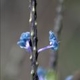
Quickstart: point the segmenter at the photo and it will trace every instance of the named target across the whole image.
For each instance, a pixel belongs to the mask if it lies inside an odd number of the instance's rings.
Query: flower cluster
[[[29,52],[31,52],[31,44],[30,46],[31,42],[31,39],[30,32],[25,32],[21,34],[20,39],[17,43],[20,47],[20,48],[24,48],[25,49]],[[57,50],[59,45],[56,35],[53,33],[55,32],[49,31],[49,45],[38,50],[38,53],[40,53],[40,52],[45,50],[48,49]]]
[[[17,43],[20,47],[21,48],[27,49],[25,50],[28,51],[30,54],[32,52],[32,48],[31,37],[30,32],[23,32],[20,37],[19,41]],[[39,49],[38,52],[39,53],[45,50],[49,49],[56,50],[54,51],[58,50],[59,44],[59,43],[55,34],[53,33],[55,32],[49,31],[49,45],[45,47]],[[37,72],[37,73],[39,80],[47,80],[45,76],[46,76],[46,70],[41,67],[38,67]],[[52,80],[54,78],[50,79]]]

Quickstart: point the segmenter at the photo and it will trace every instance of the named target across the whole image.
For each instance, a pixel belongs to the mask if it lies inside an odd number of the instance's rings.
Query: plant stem
[[[49,45],[47,46],[42,48],[38,50],[38,54],[39,53],[45,50],[50,49],[54,46]]]
[[[32,47],[31,45],[32,50],[32,54],[31,57],[32,55],[31,60],[31,65],[32,69],[31,72],[32,76],[32,80],[38,80],[37,71],[36,73],[37,69],[37,65],[38,67],[37,61],[38,57],[37,46],[37,22],[36,21],[37,15],[36,11],[37,13],[36,8],[36,4],[37,6],[36,0],[29,0],[30,6],[29,4],[30,12],[30,17],[29,21],[31,29],[31,41]]]

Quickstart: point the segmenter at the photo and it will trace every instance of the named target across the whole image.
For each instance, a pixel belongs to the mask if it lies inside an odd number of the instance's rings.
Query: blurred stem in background
[[[57,4],[56,13],[56,17],[55,17],[53,30],[56,35],[57,39],[60,40],[60,37],[59,39],[63,25],[63,21],[62,23],[63,17],[63,4],[64,0],[57,0]],[[58,51],[52,51],[50,57],[50,65],[53,70],[57,72],[57,68],[58,58]],[[54,74],[55,78],[55,80],[59,79],[57,77],[59,76],[56,76],[57,74],[58,73],[54,73],[55,75]]]
[[[54,25],[53,30],[56,35],[59,41],[60,34],[63,26],[62,24],[64,23],[62,23],[63,15],[63,1],[65,0],[57,0],[58,5],[57,3],[56,13],[56,17],[54,21]],[[58,51],[53,51],[51,54],[50,61],[50,65],[53,69],[57,68],[57,63],[58,55]]]

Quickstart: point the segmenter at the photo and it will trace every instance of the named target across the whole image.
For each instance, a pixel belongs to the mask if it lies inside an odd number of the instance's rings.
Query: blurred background
[[[1,54],[1,60],[1,80],[30,80],[30,72],[31,66],[29,58],[29,54],[23,49],[22,49],[16,44],[19,39],[20,36],[22,32],[29,31],[30,31],[29,22],[28,23],[29,17],[29,7],[28,9],[29,1],[27,0],[1,0]],[[80,70],[80,0],[64,0],[64,7],[63,24],[63,28],[62,28],[60,40],[61,40],[59,51],[58,68],[60,80],[64,80],[66,76],[70,75],[71,74],[77,70]],[[38,24],[38,40],[39,38],[38,44],[38,48],[44,47],[45,46],[49,44],[48,38],[49,34],[48,35],[49,30],[53,30],[54,24],[54,19],[56,15],[55,11],[56,5],[56,0],[38,0],[37,10],[38,16],[37,20]],[[46,68],[49,68],[49,64],[50,52],[52,51],[48,50],[43,52],[39,55],[39,59],[38,59],[40,66],[42,66]]]

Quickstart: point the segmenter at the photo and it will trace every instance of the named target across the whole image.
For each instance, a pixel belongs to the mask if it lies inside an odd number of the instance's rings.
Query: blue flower
[[[72,80],[73,79],[73,75],[71,75],[69,76],[64,80]]]
[[[20,37],[19,41],[16,43],[21,47],[19,48],[24,48],[25,49],[29,52],[32,52],[31,45],[31,38],[30,40],[31,37],[30,32],[23,32]],[[54,33],[55,32],[49,31],[49,37],[50,45],[49,45],[38,50],[38,53],[40,53],[40,52],[48,49],[57,50],[59,45],[58,42],[58,41]]]
[[[55,34],[53,33],[55,32],[49,31],[49,37],[50,45],[53,47],[50,49],[55,50],[57,50],[59,46],[59,43]]]
[[[42,67],[38,67],[37,72],[37,73],[39,80],[46,80],[44,79],[47,71]]]
[[[30,43],[29,45],[30,37],[30,32],[23,32],[20,37],[20,39],[17,43],[20,47],[21,48],[26,48],[26,49],[30,48]]]
[[[38,67],[37,72],[38,76],[45,76],[46,72],[46,70],[42,67]]]
[[[58,50],[59,44],[59,43],[55,34],[53,33],[55,32],[49,31],[49,38],[50,44],[47,46],[39,49],[38,52],[39,53],[45,50],[50,49],[54,50]]]

